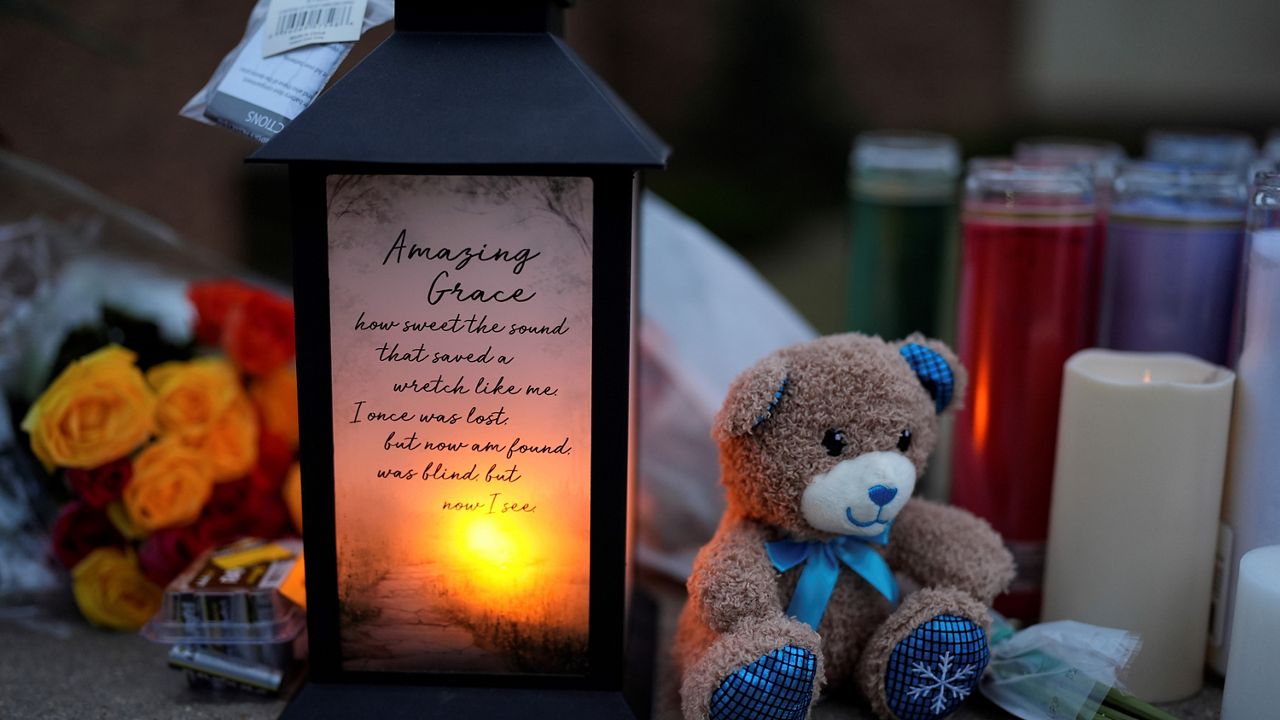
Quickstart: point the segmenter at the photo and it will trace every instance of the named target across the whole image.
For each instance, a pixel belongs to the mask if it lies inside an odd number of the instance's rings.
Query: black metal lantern
[[[441,711],[463,717],[629,717],[621,697],[628,576],[628,493],[633,467],[631,454],[636,204],[640,169],[663,167],[669,152],[559,38],[562,10],[557,2],[527,0],[438,7],[436,3],[399,4],[394,34],[250,159],[289,164],[292,193],[311,680],[287,713],[301,717],[349,717],[402,707],[422,717]]]

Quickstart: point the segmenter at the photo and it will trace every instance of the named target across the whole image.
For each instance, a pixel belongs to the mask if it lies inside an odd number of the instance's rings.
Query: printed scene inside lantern
[[[343,671],[587,674],[590,541],[593,182],[582,177],[414,175],[329,175],[327,187],[339,656]]]

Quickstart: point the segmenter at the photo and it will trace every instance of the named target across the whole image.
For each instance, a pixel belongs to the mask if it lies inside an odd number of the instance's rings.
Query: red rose
[[[210,547],[226,545],[241,537],[240,532],[240,520],[233,515],[211,515],[198,520],[194,527],[196,535],[200,543]]]
[[[122,547],[126,541],[110,520],[105,512],[79,500],[73,500],[64,507],[55,520],[50,533],[50,541],[53,554],[67,569],[71,569],[95,549],[111,546]]]
[[[294,461],[293,451],[288,442],[277,435],[262,428],[259,434],[259,446],[257,463],[249,475],[250,484],[257,490],[267,492],[277,492],[282,484],[285,476]]]
[[[245,499],[251,489],[250,481],[246,476],[235,480],[221,483],[214,486],[211,494],[203,510],[202,517],[219,516],[234,516],[240,512],[245,503]]]
[[[194,283],[188,288],[187,296],[195,307],[197,314],[195,334],[199,344],[213,346],[218,344],[222,336],[228,315],[251,295],[258,291],[250,286],[234,280],[222,280]]]
[[[102,509],[121,497],[123,489],[132,477],[133,471],[131,458],[126,457],[91,469],[68,469],[65,474],[66,479],[71,488],[87,503],[94,508]]]
[[[245,536],[273,539],[286,535],[295,535],[287,507],[278,492],[252,492],[247,499],[242,530]]]
[[[138,559],[143,574],[152,582],[163,587],[186,568],[197,556],[210,546],[199,534],[193,524],[183,527],[162,529],[149,536],[138,548]]]
[[[258,489],[250,477],[216,485],[214,491],[194,529],[196,536],[208,546],[224,545],[245,537],[271,539],[295,534],[287,509],[278,491]]]
[[[222,347],[235,364],[248,375],[263,376],[289,362],[295,354],[294,311],[292,302],[263,291],[255,291],[228,314],[221,338]]]

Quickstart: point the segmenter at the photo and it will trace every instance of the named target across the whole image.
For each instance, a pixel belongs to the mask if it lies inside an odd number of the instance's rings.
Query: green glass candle
[[[849,329],[894,340],[916,331],[948,340],[952,337],[956,253],[956,192],[960,163],[959,145],[952,137],[934,133],[890,131],[874,131],[858,135],[850,160],[851,262],[849,281]]]

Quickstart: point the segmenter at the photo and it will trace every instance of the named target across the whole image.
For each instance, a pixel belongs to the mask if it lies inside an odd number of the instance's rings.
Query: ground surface
[[[43,623],[0,619],[0,718],[39,718],[43,720],[89,720],[97,718],[247,720],[275,718],[283,708],[284,702],[241,693],[199,691],[188,688],[181,674],[166,667],[165,648],[135,635],[94,630],[76,618],[71,606],[52,608]],[[648,583],[659,603],[659,641],[654,720],[679,720],[676,684],[668,650],[683,595],[675,585]],[[1183,720],[1211,720],[1218,717],[1221,698],[1221,684],[1211,681],[1196,698],[1165,707]],[[824,700],[811,716],[812,720],[863,720],[871,716],[857,700]],[[1010,717],[979,697],[969,700],[954,720],[993,720]],[[415,579],[390,575],[387,593],[402,591]],[[423,633],[435,633],[434,622],[422,621]],[[392,640],[401,643],[421,643],[424,636]],[[470,639],[450,634],[448,641],[459,643]],[[0,618],[13,614],[0,611]]]

